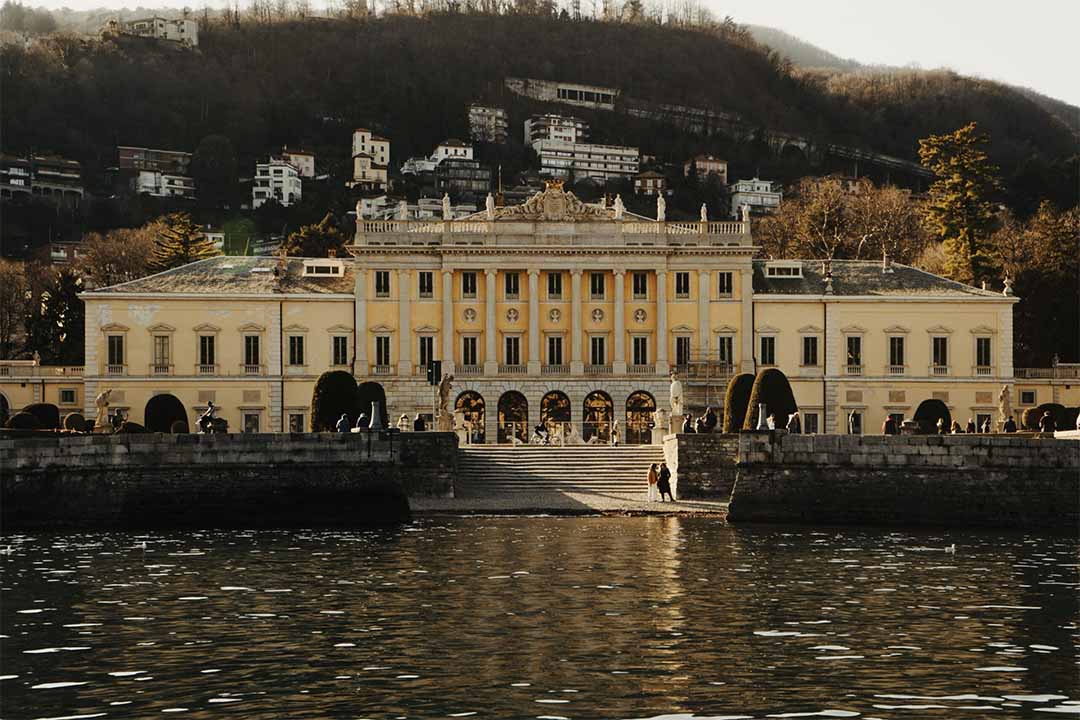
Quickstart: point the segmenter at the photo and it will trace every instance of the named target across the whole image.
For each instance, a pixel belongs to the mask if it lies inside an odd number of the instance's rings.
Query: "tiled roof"
[[[233,294],[241,295],[256,294],[352,294],[354,290],[353,259],[342,258],[343,273],[339,276],[304,276],[304,258],[287,258],[285,272],[279,279],[274,272],[278,262],[276,257],[257,257],[217,256],[192,263],[143,278],[113,286],[93,290],[91,294],[204,293],[210,295]]]
[[[902,264],[892,263],[892,273],[882,272],[882,261],[863,261],[833,260],[831,264],[832,280],[832,294],[838,296],[866,296],[897,297],[929,296],[936,297],[976,297],[1003,298],[1002,293],[976,288]],[[823,262],[819,260],[802,260],[802,278],[765,277],[765,260],[755,260],[753,264],[753,289],[755,294],[770,295],[822,295],[825,289]]]

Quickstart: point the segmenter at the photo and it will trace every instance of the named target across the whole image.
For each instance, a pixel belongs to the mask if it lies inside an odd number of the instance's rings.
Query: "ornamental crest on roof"
[[[568,222],[615,220],[613,210],[598,204],[584,203],[571,192],[563,190],[563,181],[545,181],[545,189],[522,204],[495,209],[495,220],[559,221]]]

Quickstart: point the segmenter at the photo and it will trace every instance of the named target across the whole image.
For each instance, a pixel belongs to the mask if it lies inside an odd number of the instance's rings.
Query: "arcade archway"
[[[497,442],[501,444],[506,443],[513,443],[513,438],[517,438],[522,443],[528,443],[528,402],[524,395],[516,391],[508,391],[501,396],[498,402],[498,413]]]
[[[650,393],[643,391],[636,391],[628,396],[626,403],[625,435],[625,444],[650,444],[652,435],[653,415],[656,409],[656,400]]]
[[[174,423],[181,423],[177,426],[179,431],[185,433],[190,432],[187,412],[182,402],[174,395],[166,393],[153,396],[147,403],[144,410],[144,425],[149,432],[170,433]],[[182,430],[179,429],[182,424]]]
[[[471,443],[485,443],[485,402],[483,397],[475,391],[465,391],[458,396],[454,406],[455,414],[460,410]]]
[[[598,390],[590,393],[586,396],[583,406],[582,439],[587,443],[606,443],[610,442],[611,423],[614,418],[614,408],[612,399],[606,392]]]
[[[552,437],[560,438],[565,437],[567,427],[572,421],[571,403],[569,397],[563,392],[555,390],[545,394],[541,400],[540,407],[540,423],[544,425]]]

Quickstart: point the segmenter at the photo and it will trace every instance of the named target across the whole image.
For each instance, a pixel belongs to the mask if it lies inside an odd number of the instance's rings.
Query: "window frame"
[[[478,285],[477,278],[478,273],[475,271],[462,271],[460,287],[461,287],[461,300],[474,300],[478,298],[478,293],[477,289]]]
[[[631,271],[631,296],[632,300],[641,301],[648,301],[649,297],[648,286],[648,271]]]
[[[288,366],[293,367],[302,367],[306,366],[306,348],[305,335],[301,334],[289,334],[287,337],[287,343]]]
[[[391,335],[385,333],[375,335],[375,365],[378,366],[388,367],[392,365],[393,360],[392,355],[392,350],[393,344]],[[385,359],[385,363],[380,361]]]
[[[112,366],[122,366],[126,365],[126,338],[124,333],[111,333],[106,336],[107,350],[106,355],[107,365]],[[119,356],[120,362],[114,362],[113,347],[114,341],[118,344]]]
[[[260,366],[262,363],[261,335],[256,333],[246,333],[243,335],[244,349],[244,366]],[[254,341],[255,358],[256,362],[248,362],[251,358],[249,353],[252,348],[252,341]]]
[[[946,335],[933,335],[931,338],[931,365],[934,367],[950,367],[948,362],[950,353],[949,344],[949,337]],[[944,362],[939,362],[939,345],[942,352]]]
[[[216,333],[200,333],[198,336],[198,364],[201,366],[212,366],[216,365]],[[207,349],[209,349],[209,353],[207,355]]]
[[[430,362],[434,361],[436,343],[434,334],[428,333],[424,333],[417,336],[417,355],[419,367],[426,368]]]
[[[820,367],[820,355],[819,350],[820,344],[818,335],[814,334],[802,335],[800,358],[801,367]],[[808,352],[812,347],[812,353]]]
[[[975,338],[975,365],[980,368],[987,367],[993,367],[993,338],[989,335],[977,335]],[[986,349],[986,363],[980,362],[981,346],[985,343]]]
[[[844,336],[845,354],[845,366],[852,367],[862,367],[864,364],[863,351],[863,337],[861,333],[849,333]],[[857,354],[853,363],[852,350],[852,346],[853,342],[857,347]]]
[[[675,300],[689,300],[691,297],[691,280],[689,271],[676,271],[674,274]]]
[[[631,339],[631,348],[632,352],[631,357],[633,366],[639,367],[649,365],[649,336],[644,334],[634,334]]]
[[[349,365],[349,335],[339,334],[331,335],[331,352],[330,357],[332,366],[341,367]],[[340,359],[338,352],[340,348],[341,352]]]
[[[895,367],[906,367],[907,354],[906,353],[906,335],[890,335],[887,337],[888,345],[888,349],[889,365]],[[894,362],[897,358],[896,351],[898,347],[900,362]]]
[[[591,366],[603,366],[607,364],[606,344],[607,334],[594,334],[589,336],[590,362]],[[601,362],[596,362],[598,354]],[[599,348],[599,353],[596,352]]]
[[[376,299],[389,299],[391,294],[392,282],[390,276],[391,274],[389,270],[374,270],[374,276],[375,280],[374,284],[375,296]]]
[[[759,349],[758,361],[760,365],[765,366],[772,367],[776,366],[776,334],[761,334],[759,337],[758,351]],[[768,353],[765,352],[768,348]]]
[[[507,301],[517,301],[521,299],[520,284],[520,273],[516,271],[507,271],[503,273],[503,299]]]
[[[677,334],[675,337],[675,364],[678,366],[686,366],[690,364],[691,360],[692,348],[691,343],[692,339],[690,335],[686,334]],[[686,357],[680,357],[684,352]]]
[[[720,298],[730,298],[734,297],[734,273],[731,271],[718,271],[717,276],[717,296]]]
[[[461,354],[463,366],[474,366],[479,365],[479,336],[476,334],[465,334],[461,336]],[[469,362],[469,355],[472,354],[471,362]]]
[[[517,367],[521,367],[521,335],[516,333],[508,333],[503,335],[503,356],[504,364],[508,366]]]
[[[546,361],[549,366],[560,366],[564,364],[563,337],[561,334],[548,334],[546,337]]]
[[[604,301],[606,298],[606,273],[592,271],[589,274],[590,279],[589,286],[590,293],[588,298],[593,301]],[[599,292],[597,292],[597,286],[599,280]]]
[[[417,285],[418,287],[418,299],[434,299],[434,271],[418,271]]]

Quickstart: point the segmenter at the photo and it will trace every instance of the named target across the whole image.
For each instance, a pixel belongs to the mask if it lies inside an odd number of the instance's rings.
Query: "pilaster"
[[[571,293],[572,303],[570,328],[571,334],[571,375],[580,377],[584,372],[584,365],[582,357],[582,307],[581,288],[582,270],[573,268],[570,272],[571,278]]]
[[[702,358],[706,360],[709,356],[710,344],[709,340],[710,334],[709,316],[711,293],[711,281],[712,273],[708,270],[699,270],[698,295],[698,348]]]
[[[536,268],[529,268],[528,273],[528,349],[527,372],[529,376],[539,376],[541,372],[540,337],[539,298],[539,279],[540,271]]]
[[[452,374],[454,370],[454,343],[455,339],[454,324],[453,293],[453,272],[445,269],[442,274],[442,372]]]
[[[354,293],[355,297],[354,318],[354,376],[367,376],[369,371],[367,352],[367,341],[366,270],[357,266],[355,270]]]
[[[740,277],[741,315],[739,338],[740,350],[740,360],[739,373],[755,373],[754,352],[753,303],[752,268],[746,268],[741,271]]]
[[[399,311],[398,328],[398,338],[399,344],[397,370],[399,376],[410,376],[412,371],[411,355],[412,339],[411,316],[411,276],[411,271],[407,269],[398,270],[398,307]]]
[[[627,368],[625,345],[626,336],[625,325],[625,269],[617,268],[613,273],[615,291],[614,314],[614,354],[612,370],[615,375],[625,375]]]
[[[668,327],[667,308],[668,298],[666,282],[667,276],[667,271],[662,269],[656,271],[657,304],[656,373],[662,376],[667,375],[669,371],[668,356]]]
[[[496,344],[497,337],[496,320],[496,270],[488,268],[484,270],[486,283],[485,294],[485,353],[484,372],[486,376],[493,377],[497,375],[498,367],[498,360]]]

